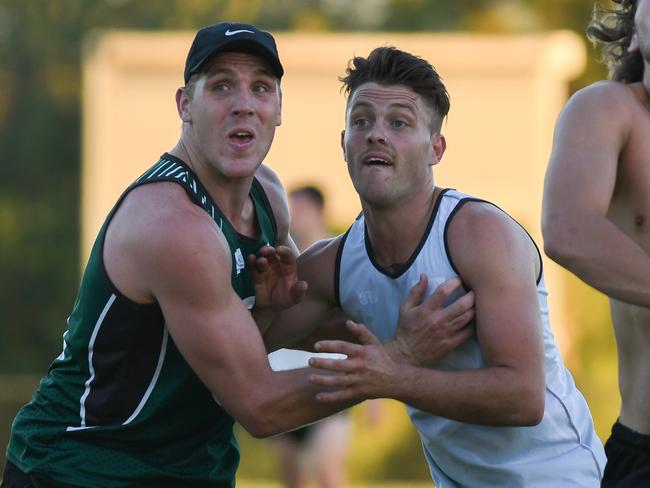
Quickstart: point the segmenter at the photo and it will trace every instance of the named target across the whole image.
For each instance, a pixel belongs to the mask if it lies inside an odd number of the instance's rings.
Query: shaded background
[[[590,17],[593,1],[585,0],[341,0],[210,0],[0,0],[0,222],[0,462],[12,418],[21,404],[25,402],[52,359],[60,353],[67,318],[75,298],[80,274],[79,253],[81,86],[81,65],[84,41],[98,29],[191,30],[218,20],[248,21],[271,31],[355,31],[444,32],[455,31],[508,32],[534,32],[553,29],[570,29],[582,34]],[[606,299],[567,274],[578,328],[570,331],[575,357],[565,358],[594,415],[599,436],[604,440],[618,407],[614,342]],[[370,438],[359,429],[352,448],[377,459],[372,471],[351,462],[350,471],[354,479],[429,479],[414,430],[404,427],[408,422],[401,408],[387,401],[385,421],[392,426],[382,438]],[[242,435],[243,452],[242,475],[253,478],[275,476],[276,466],[267,445]],[[607,75],[603,67],[596,62],[598,55],[590,46],[586,72],[571,84],[572,91]]]

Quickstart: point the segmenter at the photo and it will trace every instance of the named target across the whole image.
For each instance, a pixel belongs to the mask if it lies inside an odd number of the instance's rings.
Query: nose
[[[254,113],[254,101],[252,95],[246,90],[239,90],[237,94],[234,98],[232,108],[232,114],[237,117],[248,116],[252,116]]]
[[[387,142],[386,134],[383,126],[379,123],[375,123],[371,128],[368,133],[367,142],[371,144],[375,143],[380,144],[386,144]]]

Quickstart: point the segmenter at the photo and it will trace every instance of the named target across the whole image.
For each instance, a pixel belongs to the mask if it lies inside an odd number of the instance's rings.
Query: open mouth
[[[390,166],[393,164],[387,159],[385,159],[380,157],[376,157],[372,156],[367,158],[363,161],[364,165],[371,166]]]
[[[229,136],[229,139],[234,142],[238,144],[242,144],[247,143],[253,140],[254,136],[252,132],[247,131],[243,130],[233,131]]]

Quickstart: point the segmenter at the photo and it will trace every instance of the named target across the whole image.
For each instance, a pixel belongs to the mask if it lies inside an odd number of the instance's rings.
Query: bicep
[[[527,273],[522,273],[512,266],[497,271],[489,276],[473,277],[473,289],[476,297],[475,308],[477,338],[482,352],[488,366],[510,366],[525,369],[532,373],[536,370],[541,371],[543,350],[542,345],[543,335],[537,295],[534,279]]]
[[[556,214],[577,211],[582,209],[595,210],[602,214],[606,212],[614,189],[619,155],[625,136],[624,117],[617,111],[609,110],[611,103],[594,99],[593,93],[579,94],[570,101],[561,113],[556,126],[552,152],[546,176],[544,200],[544,214]]]
[[[225,243],[210,243],[203,245],[199,241],[191,252],[174,253],[174,261],[159,255],[158,264],[152,276],[154,294],[162,310],[168,330],[180,352],[197,375],[228,411],[236,417],[242,406],[241,399],[246,398],[245,389],[262,382],[271,373],[261,336],[250,314],[232,288],[230,280],[230,256]]]
[[[543,370],[543,334],[536,283],[538,255],[531,240],[516,223],[495,209],[478,215],[475,219],[463,219],[463,208],[456,218],[461,218],[460,225],[452,225],[449,232],[450,246],[453,258],[463,279],[475,294],[475,316],[478,341],[487,366],[504,366],[516,368],[528,374],[537,374]],[[481,251],[476,253],[476,242],[481,242]]]

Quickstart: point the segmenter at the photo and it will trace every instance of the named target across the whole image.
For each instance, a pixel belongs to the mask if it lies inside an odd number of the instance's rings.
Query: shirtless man
[[[590,37],[604,45],[603,55],[610,67],[611,81],[598,82],[575,93],[563,109],[556,126],[553,148],[546,177],[542,220],[545,250],[548,256],[609,297],[618,351],[620,393],[622,401],[619,417],[605,446],[608,460],[603,482],[604,487],[650,486],[650,136],[650,11],[650,0],[615,0],[618,6],[612,11],[597,11],[588,31]],[[609,17],[606,24],[602,15]]]

